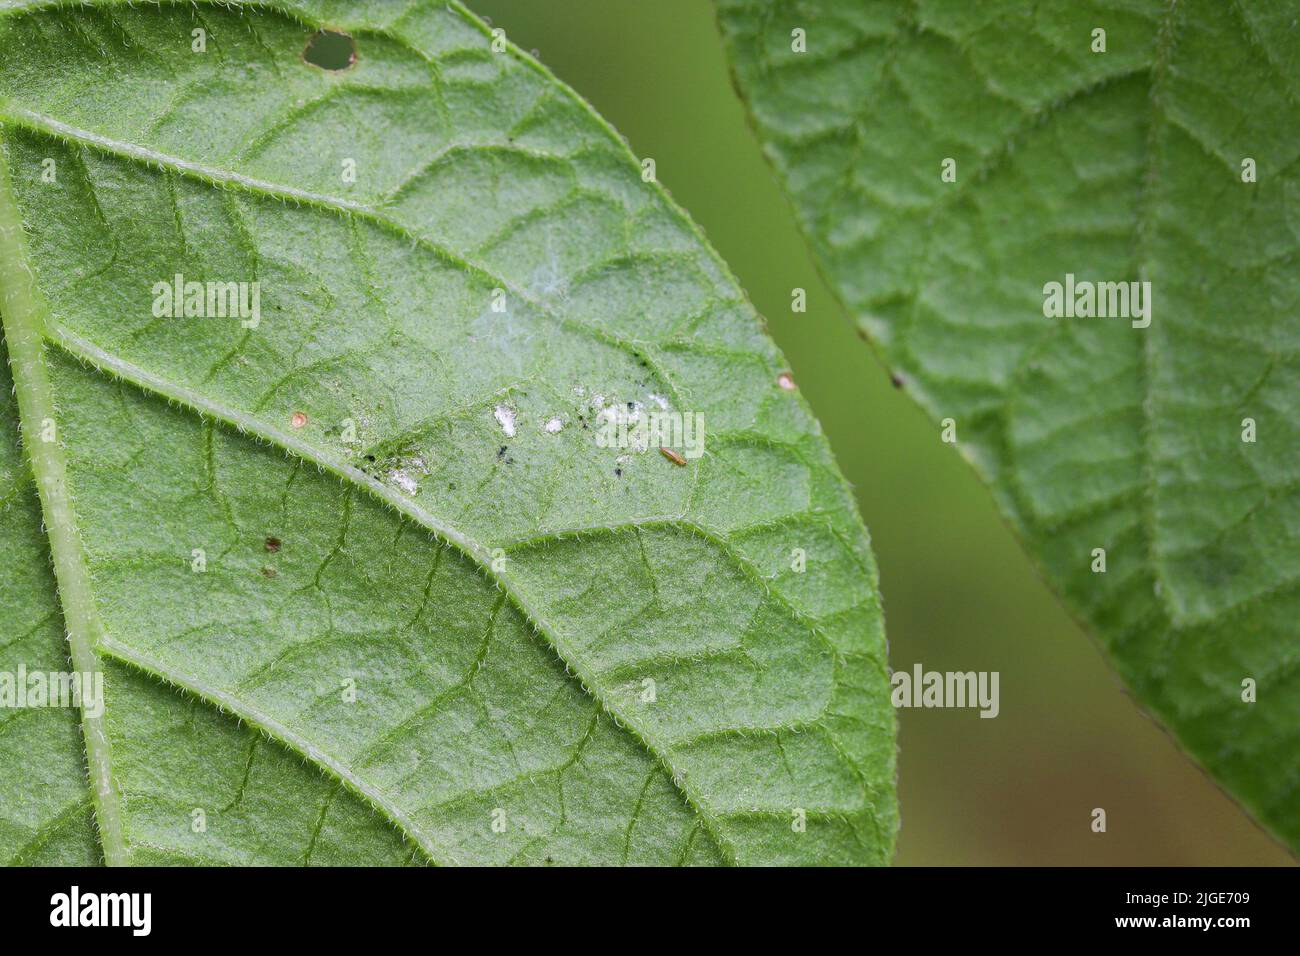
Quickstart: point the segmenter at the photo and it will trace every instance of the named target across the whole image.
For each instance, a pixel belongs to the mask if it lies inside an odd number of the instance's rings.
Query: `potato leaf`
[[[97,3],[0,2],[0,301],[9,366],[0,404],[0,672],[103,674],[103,701],[84,693],[80,713],[36,705],[0,711],[0,859],[17,863],[657,863],[888,862],[895,834],[894,735],[874,562],[850,492],[758,318],[722,262],[617,135],[546,70],[455,4],[299,1]]]

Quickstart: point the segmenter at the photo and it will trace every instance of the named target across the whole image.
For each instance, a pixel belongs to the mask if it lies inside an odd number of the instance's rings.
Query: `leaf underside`
[[[890,0],[860,4],[719,0],[720,20],[739,90],[828,279],[889,366],[935,420],[954,419],[960,449],[989,483],[1000,506],[1071,608],[1095,631],[1134,694],[1231,793],[1291,847],[1300,846],[1300,683],[1295,629],[1300,616],[1300,274],[1297,270],[1300,121],[1300,3],[1233,0],[1133,0],[1129,2]],[[1124,318],[1044,318],[1044,286],[1069,274],[1090,282],[1150,281],[1153,322],[1140,329]],[[807,53],[793,53],[791,31],[806,29]],[[1097,548],[1106,550],[1106,573],[1092,571]],[[1257,703],[1242,700],[1245,680],[1256,682]],[[956,182],[941,179],[944,160],[955,160]],[[1247,157],[1257,166],[1257,182],[1242,181]],[[1246,418],[1255,422],[1257,441],[1243,442]],[[1105,29],[1105,52],[1093,52],[1096,28]]]
[[[66,670],[80,648],[106,674],[103,717],[52,709],[0,710],[0,859],[13,863],[887,863],[895,836],[894,738],[875,565],[851,496],[805,403],[777,382],[784,364],[728,270],[612,131],[576,96],[514,47],[495,53],[487,27],[444,2],[98,3],[0,3],[0,247],[0,300],[11,367],[0,373],[0,670]],[[656,451],[597,446],[597,417],[642,406],[703,415],[706,453],[681,467]],[[154,317],[154,286],[180,273],[186,280],[259,282],[261,320]],[[357,64],[336,73],[302,61],[307,37],[326,24],[354,38]],[[192,51],[194,29],[206,31],[206,53]]]

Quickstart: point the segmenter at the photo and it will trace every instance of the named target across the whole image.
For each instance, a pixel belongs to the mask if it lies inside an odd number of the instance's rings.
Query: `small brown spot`
[[[684,466],[688,463],[683,456],[674,450],[660,445],[659,450],[664,457],[678,466]]]
[[[262,568],[261,572],[263,576],[269,579],[273,579],[277,577],[278,573],[276,569],[272,567],[267,566]]]
[[[268,536],[265,540],[265,547],[268,552],[272,553],[276,553],[280,551],[282,543],[278,537]]]
[[[901,374],[897,372],[893,372],[890,377],[892,385],[896,388],[901,389],[904,384],[904,380]]]
[[[291,426],[296,429],[299,429],[305,426],[308,422],[308,416],[304,413],[300,411],[297,411],[292,414],[290,421]]]
[[[778,384],[783,390],[794,391],[797,387],[792,375],[788,372],[783,372],[778,375],[777,380]]]

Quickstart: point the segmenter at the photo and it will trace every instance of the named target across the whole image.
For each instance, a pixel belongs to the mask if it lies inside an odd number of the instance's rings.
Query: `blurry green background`
[[[880,566],[892,667],[1000,671],[1001,714],[991,721],[970,710],[900,710],[900,794],[902,818],[898,864],[1278,864],[1295,862],[1183,755],[1163,731],[1142,714],[1108,668],[1097,645],[1075,624],[1036,573],[977,478],[908,398],[898,392],[816,272],[787,205],[749,129],[728,75],[709,1],[700,0],[468,0],[470,5],[584,96],[625,136],[638,156],[655,158],[657,177],[698,223],[741,281],[790,363],[797,382],[825,427],[841,467],[855,488]],[[794,286],[808,291],[808,312],[792,315],[789,300]],[[1090,832],[1092,808],[1106,808],[1108,833]]]

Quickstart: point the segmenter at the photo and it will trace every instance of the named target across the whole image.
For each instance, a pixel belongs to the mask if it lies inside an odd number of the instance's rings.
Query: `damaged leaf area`
[[[0,9],[0,304],[8,362],[0,373],[0,671],[102,671],[104,707],[0,710],[0,859],[10,863],[397,864],[888,863],[895,839],[894,730],[874,561],[850,492],[801,396],[778,383],[786,365],[728,270],[615,133],[570,90],[455,4],[307,1],[146,5],[102,0],[72,7],[10,1]],[[351,40],[342,70],[307,62],[303,49],[326,32]]]
[[[718,0],[718,10],[738,89],[828,279],[890,369],[989,483],[1003,512],[1067,603],[1095,631],[1133,694],[1232,795],[1292,848],[1300,848],[1300,671],[1295,667],[1300,573],[1300,275],[1296,262],[1300,157],[1300,4],[1167,0],[1125,2],[892,0],[857,5],[821,0]]]

